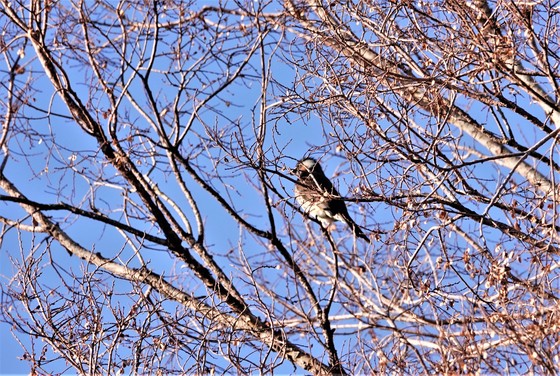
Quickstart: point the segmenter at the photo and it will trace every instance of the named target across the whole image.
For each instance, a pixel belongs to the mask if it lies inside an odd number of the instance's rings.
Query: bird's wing
[[[309,176],[310,180],[312,180],[314,184],[321,193],[325,193],[325,192],[331,195],[336,197],[340,197],[339,193],[332,183],[330,179],[323,174],[321,174],[321,176],[314,177],[312,173]]]
[[[315,189],[322,196],[325,192],[330,196],[328,199],[328,205],[323,206],[322,210],[330,212],[330,216],[335,219],[345,223],[350,227],[354,235],[363,239],[369,243],[370,241],[368,237],[363,232],[350,216],[345,202],[330,180],[323,174],[320,176],[316,177],[311,174],[304,180],[304,185],[311,189]]]

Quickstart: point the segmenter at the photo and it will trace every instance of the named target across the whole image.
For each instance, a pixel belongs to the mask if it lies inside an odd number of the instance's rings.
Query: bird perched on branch
[[[320,221],[322,225],[326,228],[335,221],[340,221],[346,223],[351,229],[354,235],[363,239],[369,243],[369,239],[349,215],[346,205],[344,201],[332,183],[325,175],[319,163],[314,158],[304,158],[297,163],[296,168],[291,171],[299,177],[294,189],[296,199],[305,213],[311,217]]]

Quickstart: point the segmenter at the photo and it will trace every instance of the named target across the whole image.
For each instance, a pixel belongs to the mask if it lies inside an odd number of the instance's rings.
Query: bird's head
[[[316,173],[323,173],[320,164],[313,158],[308,157],[301,160],[297,163],[296,168],[292,172],[298,176],[303,177]]]

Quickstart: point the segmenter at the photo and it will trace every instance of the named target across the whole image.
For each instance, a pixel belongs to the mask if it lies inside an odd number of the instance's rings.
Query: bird
[[[314,158],[306,157],[297,162],[296,168],[291,171],[298,177],[294,190],[296,200],[304,212],[312,218],[317,219],[326,229],[335,221],[343,222],[349,226],[355,236],[363,239],[369,243],[370,239],[365,235],[361,229],[350,216],[345,202],[324,172],[319,163]]]

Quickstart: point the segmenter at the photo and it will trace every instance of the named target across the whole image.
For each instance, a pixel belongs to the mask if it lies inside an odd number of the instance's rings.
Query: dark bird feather
[[[314,158],[305,158],[298,162],[293,172],[299,177],[295,187],[295,196],[297,201],[305,212],[311,217],[320,221],[324,227],[328,227],[333,221],[340,221],[346,223],[351,229],[354,235],[365,240],[369,243],[369,239],[363,232],[350,216],[345,202],[331,182],[324,173],[319,163]]]

